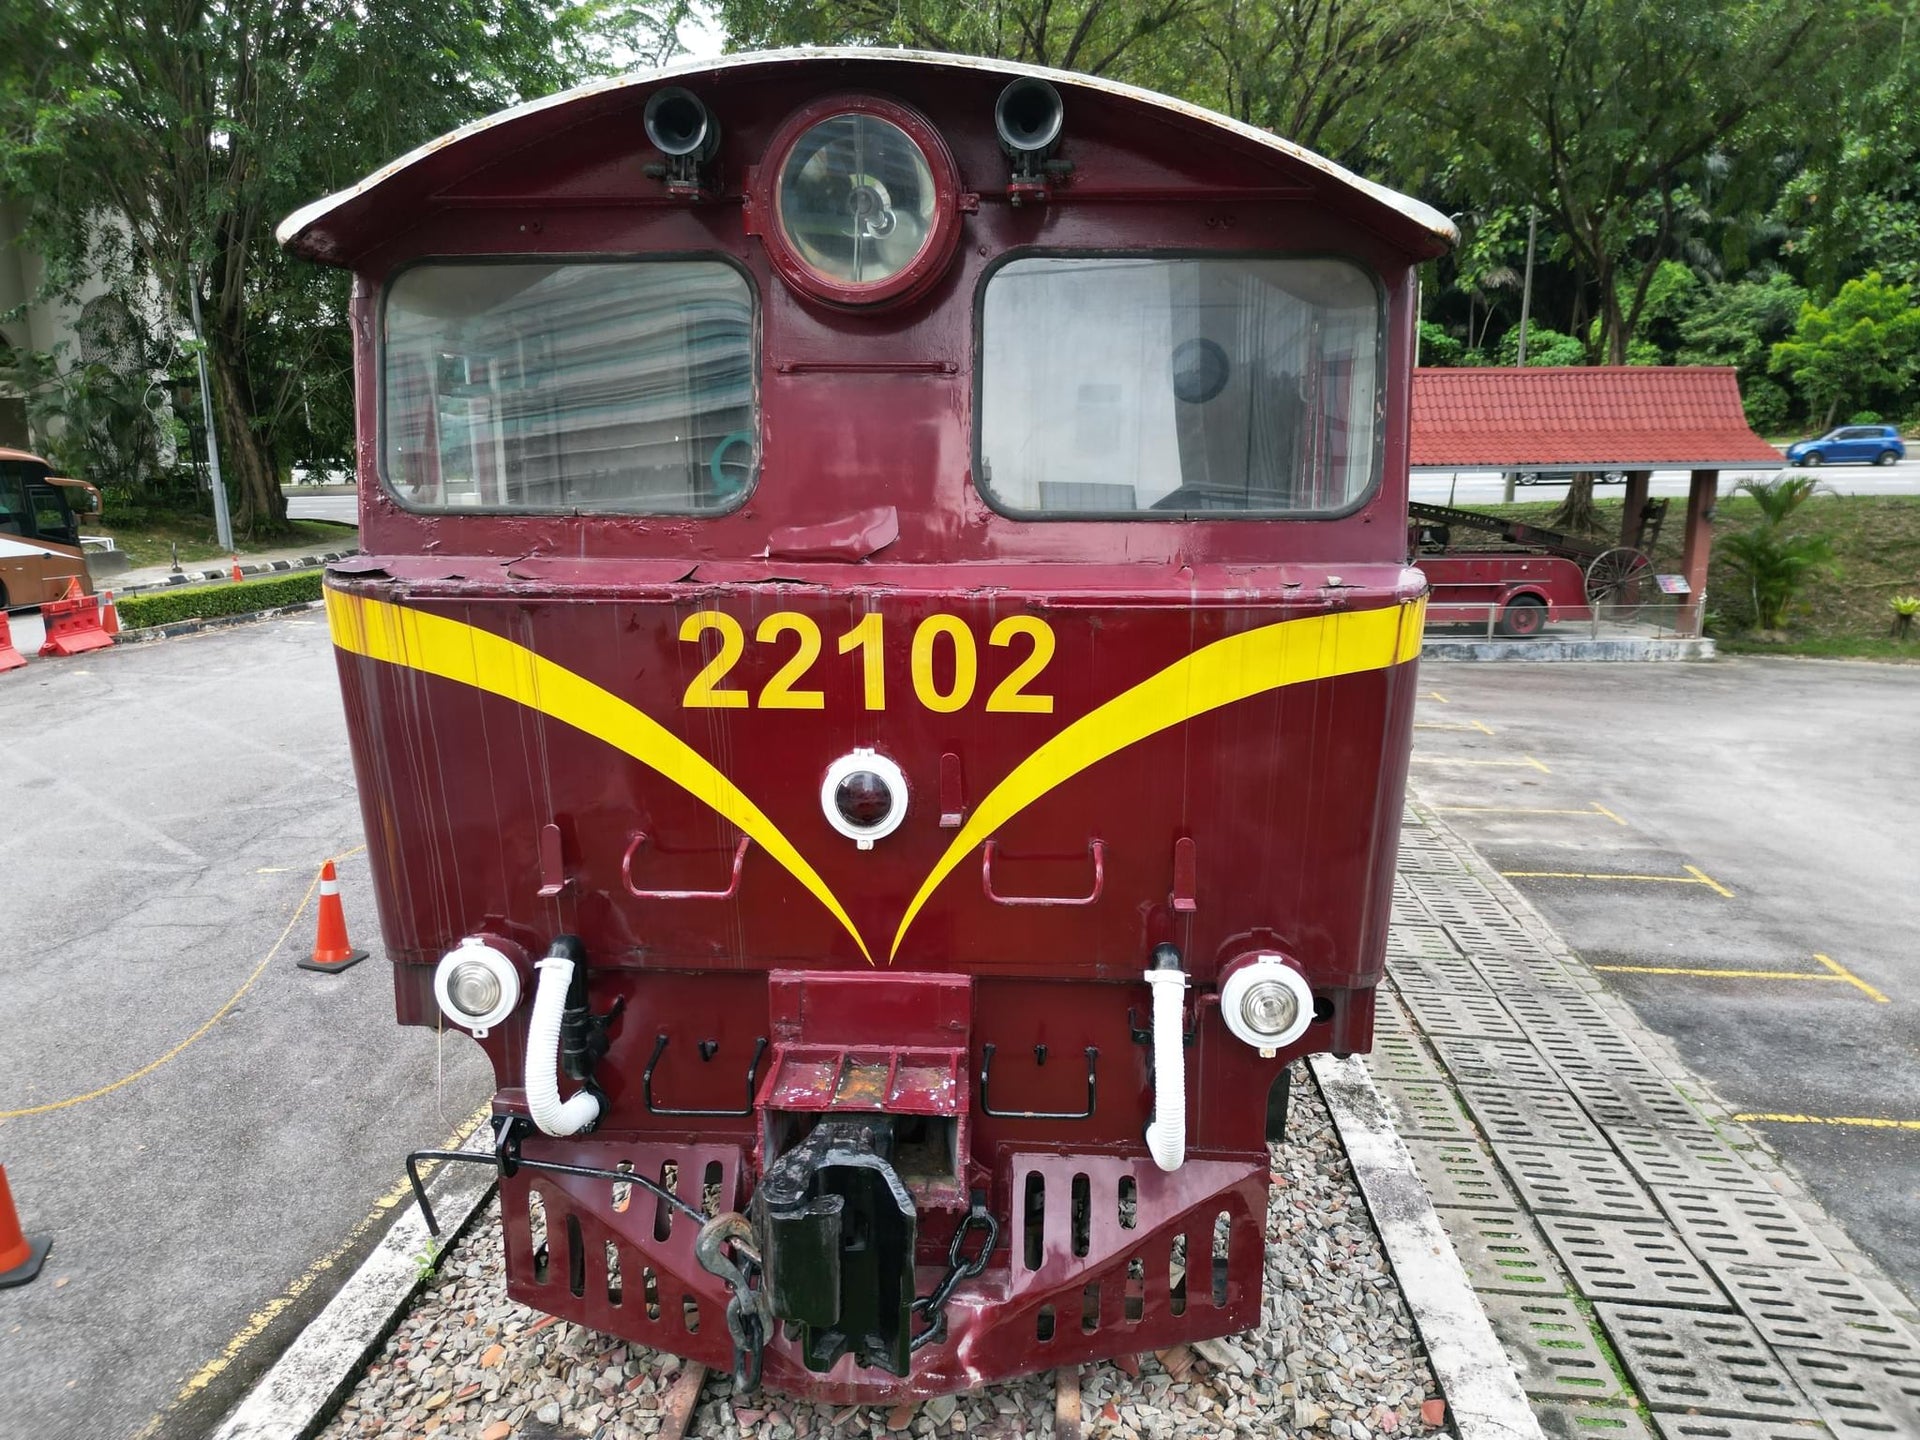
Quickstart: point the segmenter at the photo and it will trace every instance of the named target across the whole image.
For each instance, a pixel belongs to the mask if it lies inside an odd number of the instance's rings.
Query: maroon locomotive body
[[[1417,265],[1450,242],[1445,219],[1262,133],[1164,98],[1087,78],[948,57],[814,51],[741,57],[593,86],[476,123],[289,219],[281,237],[297,253],[354,271],[363,557],[331,569],[327,597],[400,1021],[469,1030],[491,1056],[510,1291],[535,1307],[796,1392],[851,1401],[905,1398],[1252,1326],[1260,1312],[1271,1100],[1292,1058],[1369,1048],[1405,777],[1425,582],[1405,562],[1407,411]]]

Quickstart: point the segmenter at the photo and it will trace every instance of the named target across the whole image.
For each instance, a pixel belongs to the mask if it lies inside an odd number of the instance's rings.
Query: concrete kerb
[[[1543,1432],[1515,1372],[1436,1214],[1433,1201],[1364,1066],[1356,1057],[1342,1059],[1322,1054],[1309,1061],[1393,1270],[1394,1278],[1413,1317],[1460,1440],[1542,1440]]]
[[[1423,638],[1422,660],[1513,662],[1666,662],[1709,661],[1716,657],[1716,642],[1710,638],[1631,636],[1573,637],[1538,637],[1530,639],[1496,639],[1431,636]]]
[[[422,1257],[448,1253],[496,1189],[492,1169],[474,1164],[443,1164],[427,1187],[443,1236],[435,1243],[417,1206],[411,1202],[368,1257],[216,1430],[211,1440],[307,1440],[320,1430],[404,1313],[432,1270]],[[461,1148],[486,1156],[493,1145],[492,1128],[482,1125]]]

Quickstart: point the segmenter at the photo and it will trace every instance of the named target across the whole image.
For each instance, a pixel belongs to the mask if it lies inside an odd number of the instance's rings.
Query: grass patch
[[[229,558],[229,552],[218,547],[211,518],[198,516],[149,516],[130,524],[88,524],[86,532],[109,535],[129,557],[134,568],[170,565],[176,543],[182,565]],[[302,546],[322,552],[358,546],[354,526],[317,520],[293,520],[289,534],[256,541],[236,540],[241,556]]]
[[[1754,528],[1762,521],[1758,506],[1747,496],[1725,496],[1717,503],[1714,527],[1716,545],[1707,585],[1708,630],[1732,653],[1811,655],[1894,661],[1920,659],[1920,628],[1905,642],[1890,639],[1893,614],[1889,603],[1895,595],[1920,593],[1920,496],[1873,496],[1818,494],[1797,512],[1791,528],[1829,534],[1834,541],[1835,571],[1813,578],[1787,616],[1789,639],[1773,643],[1750,638],[1755,613],[1745,580],[1726,562],[1719,543],[1727,535]],[[1678,573],[1684,533],[1684,498],[1673,497],[1653,556],[1656,572]],[[1470,507],[1490,513],[1546,525],[1557,501]],[[1596,502],[1602,520],[1593,538],[1613,541],[1619,533],[1623,499],[1601,493]],[[1454,528],[1455,549],[1474,549],[1476,535]]]
[[[322,573],[313,571],[251,580],[238,583],[176,588],[119,599],[116,607],[123,628],[134,629],[168,625],[191,619],[243,614],[318,600],[322,594]]]

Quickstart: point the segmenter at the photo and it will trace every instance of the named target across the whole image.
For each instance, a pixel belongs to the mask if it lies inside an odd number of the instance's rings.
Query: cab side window
[[[26,486],[26,497],[32,525],[31,533],[38,538],[68,544],[78,544],[75,522],[59,487],[29,481]]]
[[[0,467],[0,533],[4,533],[24,536],[28,533],[25,502],[19,477]]]

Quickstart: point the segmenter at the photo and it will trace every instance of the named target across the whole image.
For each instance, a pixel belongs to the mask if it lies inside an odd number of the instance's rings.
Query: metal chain
[[[948,1254],[949,1269],[930,1294],[915,1299],[911,1308],[914,1313],[930,1317],[929,1327],[911,1340],[910,1349],[916,1352],[926,1345],[944,1340],[947,1332],[946,1306],[953,1292],[962,1281],[977,1277],[986,1269],[999,1237],[999,1224],[987,1209],[983,1192],[976,1191],[972,1193],[970,1212],[962,1219],[950,1243]],[[965,1256],[966,1235],[974,1228],[984,1229],[985,1239],[977,1254],[970,1259]]]

